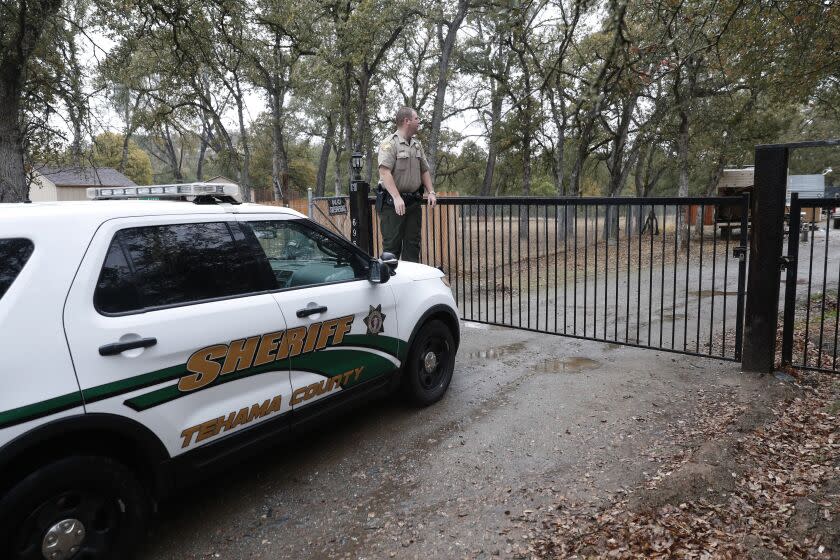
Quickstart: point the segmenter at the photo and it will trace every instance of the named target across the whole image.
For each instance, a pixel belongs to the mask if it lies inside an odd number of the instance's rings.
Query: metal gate
[[[421,261],[444,269],[464,320],[590,340],[740,361],[745,293],[749,197],[694,198],[627,198],[441,197],[433,210],[424,205]],[[377,216],[371,211],[373,223],[372,254],[382,253]]]
[[[786,270],[785,278],[782,338],[782,365],[798,368],[833,372],[838,371],[838,282],[840,278],[840,231],[834,231],[835,221],[840,218],[835,212],[838,201],[826,199],[800,199],[797,193],[791,193],[789,218],[787,255],[782,259]]]

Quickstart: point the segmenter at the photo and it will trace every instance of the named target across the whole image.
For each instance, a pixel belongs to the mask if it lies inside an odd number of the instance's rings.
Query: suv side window
[[[297,220],[279,220],[277,221],[253,221],[245,222],[246,227],[250,227],[266,255],[279,288],[290,288],[367,278],[367,264],[364,258],[352,248],[318,230],[309,227]]]
[[[114,236],[99,278],[94,296],[94,304],[101,313],[122,313],[157,307],[179,305],[205,300],[234,296],[273,289],[275,285],[260,261],[250,249],[236,223],[212,222],[139,227],[120,230]]]
[[[0,239],[0,297],[1,299],[23,268],[32,254],[34,247],[33,243],[29,239],[15,238],[10,239]]]

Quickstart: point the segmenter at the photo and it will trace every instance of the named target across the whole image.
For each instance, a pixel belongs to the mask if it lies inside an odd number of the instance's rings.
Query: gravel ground
[[[776,379],[739,373],[738,364],[465,323],[452,386],[442,402],[420,411],[395,402],[381,402],[336,419],[331,426],[246,461],[219,478],[185,492],[164,505],[140,555],[141,559],[248,558],[482,558],[519,556],[535,537],[535,523],[560,503],[607,504],[654,476],[691,442],[674,436],[675,431],[701,434],[709,404],[725,401],[746,417],[765,406],[780,384]]]

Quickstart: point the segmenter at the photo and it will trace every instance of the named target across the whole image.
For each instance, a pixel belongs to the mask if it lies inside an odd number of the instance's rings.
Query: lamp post
[[[351,166],[353,170],[353,181],[361,181],[361,171],[363,163],[363,155],[360,150],[358,145],[351,156]]]
[[[369,188],[369,183],[362,180],[361,171],[363,164],[363,156],[358,145],[351,155],[351,167],[353,171],[353,176],[350,182],[349,195],[351,226],[351,242],[358,247],[370,253],[372,249],[371,243],[372,235],[372,225],[370,217],[370,204],[368,200]]]

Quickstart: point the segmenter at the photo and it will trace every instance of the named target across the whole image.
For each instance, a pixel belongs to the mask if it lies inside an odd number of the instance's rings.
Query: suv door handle
[[[298,318],[306,317],[312,315],[326,312],[328,308],[325,306],[319,306],[315,307],[309,307],[297,310],[296,314]]]
[[[99,354],[102,356],[110,356],[119,354],[127,350],[139,348],[147,348],[157,344],[157,339],[153,337],[149,337],[131,341],[112,343],[104,345],[99,347]]]

